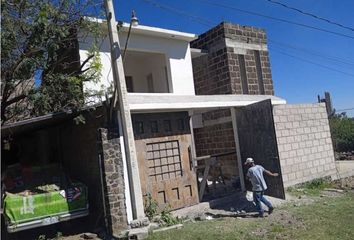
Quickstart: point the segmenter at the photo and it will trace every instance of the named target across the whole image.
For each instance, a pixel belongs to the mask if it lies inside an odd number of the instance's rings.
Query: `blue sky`
[[[320,28],[349,36],[345,37],[296,26],[236,11],[229,8],[223,8],[207,4],[208,0],[181,0],[177,1],[159,0],[115,0],[116,17],[120,20],[129,21],[131,10],[135,10],[141,24],[200,34],[210,29],[212,25],[224,21],[263,28],[267,31],[272,72],[275,89],[275,95],[285,98],[290,103],[305,103],[316,102],[318,93],[323,95],[324,91],[329,91],[332,96],[333,104],[336,109],[354,108],[354,31],[345,29],[329,24],[282,7],[265,0],[230,0],[208,1],[237,8]],[[354,29],[354,0],[276,0],[288,5],[347,26]],[[146,2],[150,1],[160,4],[160,8]],[[354,110],[349,110],[346,114],[354,116]]]

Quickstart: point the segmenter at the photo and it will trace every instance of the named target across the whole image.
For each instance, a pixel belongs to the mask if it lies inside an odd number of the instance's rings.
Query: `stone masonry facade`
[[[204,50],[208,54],[192,59],[196,95],[231,94],[260,94],[273,95],[274,93],[268,52],[267,47],[266,33],[263,29],[222,22],[217,26],[202,34],[195,41],[191,42],[191,48],[196,48]],[[213,126],[206,126],[202,128],[194,129],[197,156],[227,152],[234,149],[233,130],[231,123],[224,123],[222,122]],[[236,156],[224,156],[221,160],[222,169],[228,177],[238,174],[237,165],[235,160]],[[208,112],[203,114],[203,121],[230,118],[230,109]]]
[[[333,149],[329,125],[325,104],[321,103],[319,104],[308,104],[282,105],[274,106],[273,111],[275,128],[277,140],[284,187],[288,187],[297,184],[328,176],[336,177],[336,169]]]
[[[119,134],[118,129],[114,128],[101,128],[99,130],[102,149],[101,156],[102,163],[104,171],[105,186],[104,187],[105,195],[106,215],[110,229],[109,229],[114,236],[118,235],[124,230],[128,228],[127,214],[126,210],[125,199],[125,194],[124,173],[123,162],[121,152]]]

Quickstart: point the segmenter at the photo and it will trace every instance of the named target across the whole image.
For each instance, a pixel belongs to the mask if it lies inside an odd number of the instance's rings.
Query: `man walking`
[[[249,168],[247,172],[247,178],[252,182],[253,199],[260,217],[264,217],[264,211],[262,207],[261,202],[263,202],[268,208],[268,213],[270,214],[273,212],[274,208],[270,202],[264,197],[264,192],[267,188],[267,186],[264,178],[263,173],[267,174],[268,176],[277,177],[280,175],[277,173],[273,173],[265,169],[260,165],[255,165],[254,160],[251,158],[247,158],[244,164]]]

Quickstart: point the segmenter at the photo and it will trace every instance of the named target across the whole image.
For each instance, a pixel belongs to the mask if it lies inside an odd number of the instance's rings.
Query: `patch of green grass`
[[[276,210],[273,216],[263,219],[242,219],[228,218],[192,223],[186,223],[182,229],[156,233],[149,236],[149,240],[164,240],[162,239],[172,240],[181,239],[186,240],[191,239],[195,240],[234,239],[247,239],[251,240],[266,239],[309,239],[314,240],[341,239],[345,240],[353,239],[354,233],[354,229],[352,225],[354,221],[354,193],[348,193],[340,197],[332,198],[323,198],[312,204],[295,207],[286,206]]]
[[[354,221],[354,193],[349,193],[341,197],[335,198],[326,198],[314,204],[299,207],[292,210],[296,217],[302,218],[307,230],[297,233],[298,239],[309,239],[313,240],[320,239],[353,239],[354,233],[354,229],[352,225]]]
[[[322,191],[326,188],[330,188],[333,187],[333,184],[327,180],[323,179],[316,179],[309,182],[293,187],[289,187],[287,190],[291,195],[298,196],[305,195],[316,196],[320,195],[321,191]]]

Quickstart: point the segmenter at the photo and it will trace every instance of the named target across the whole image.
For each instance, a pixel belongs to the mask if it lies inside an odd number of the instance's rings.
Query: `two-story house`
[[[333,175],[335,171],[333,151],[325,107],[320,104],[287,105],[284,99],[274,96],[274,92],[265,32],[253,27],[244,27],[234,24],[222,23],[199,36],[193,34],[140,25],[132,27],[126,51],[125,47],[129,28],[127,24],[119,25],[119,37],[128,93],[127,100],[131,113],[138,166],[139,176],[131,176],[128,170],[127,154],[132,154],[125,151],[120,119],[107,120],[110,113],[104,98],[86,99],[99,104],[81,110],[87,122],[78,126],[71,120],[81,113],[58,113],[3,126],[3,137],[7,137],[24,144],[37,141],[41,143],[35,146],[41,154],[41,159],[60,162],[64,170],[87,185],[90,205],[90,227],[103,221],[113,233],[118,233],[130,225],[137,226],[146,224],[137,217],[134,203],[151,195],[161,208],[177,209],[199,203],[202,199],[208,182],[208,176],[213,167],[218,165],[227,179],[239,179],[239,189],[245,190],[247,186],[244,176],[243,160],[248,157],[253,157],[257,163],[280,173],[281,177],[271,180],[267,194],[284,198],[284,187],[319,177]],[[102,66],[100,82],[84,83],[84,91],[108,91],[108,96],[113,84],[109,41],[107,37],[99,46]],[[86,59],[92,40],[88,37],[79,41],[81,61]],[[141,186],[141,194],[137,196],[131,187],[137,180]],[[202,174],[197,177],[198,169]],[[107,28],[103,21],[102,28]]]

